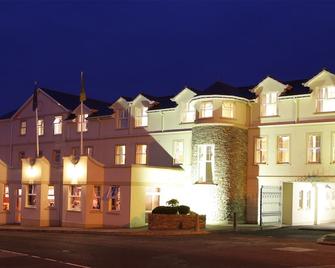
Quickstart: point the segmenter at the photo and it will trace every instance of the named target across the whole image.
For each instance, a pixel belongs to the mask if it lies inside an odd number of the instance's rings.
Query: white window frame
[[[36,207],[37,199],[37,185],[35,184],[29,184],[27,185],[26,186],[26,201],[25,203],[26,207]]]
[[[181,116],[181,123],[190,123],[194,122],[196,113],[194,105],[190,105],[192,104],[188,102],[189,103],[185,103],[182,107]]]
[[[254,164],[257,165],[262,164],[266,164],[268,160],[268,154],[267,150],[268,146],[267,136],[264,136],[260,137],[255,137],[254,144]]]
[[[176,165],[180,165],[184,163],[184,140],[174,140],[173,143],[173,164]]]
[[[26,120],[22,120],[20,123],[20,136],[25,136],[27,133],[27,122]]]
[[[88,130],[88,121],[87,119],[88,115],[86,112],[83,117],[81,114],[78,115],[77,120],[77,132],[81,132],[81,124],[83,128],[83,132],[87,132]],[[82,125],[81,123],[82,121]]]
[[[137,164],[146,165],[147,163],[147,151],[148,147],[147,144],[136,144],[135,147],[135,163]]]
[[[266,92],[268,93],[261,94],[261,113],[262,117],[265,117],[278,116],[278,92]]]
[[[124,129],[128,128],[129,121],[129,110],[127,109],[117,109],[116,112],[116,128],[119,129]]]
[[[68,208],[66,208],[70,211],[81,211],[82,199],[81,201],[82,186],[80,185],[69,185],[68,190]]]
[[[280,164],[286,164],[290,163],[290,136],[288,135],[281,135],[277,136],[277,163]],[[288,139],[289,140],[285,142],[284,139]],[[286,146],[285,148],[285,144],[286,142]]]
[[[126,163],[126,145],[124,144],[117,144],[119,145],[115,145],[115,165],[125,165]]]
[[[324,87],[319,89],[317,99],[317,112],[321,112],[319,113],[326,112],[335,112],[335,87],[333,86],[327,86],[329,87]]]
[[[317,133],[312,133],[307,135],[307,163],[321,163],[321,134]],[[317,142],[317,137],[320,140],[318,141]]]
[[[44,134],[44,119],[38,119],[37,124],[37,130],[38,136],[43,136]]]
[[[213,116],[214,109],[213,102],[211,101],[203,101],[205,102],[201,102],[200,105],[199,118],[212,118]]]
[[[101,196],[102,190],[102,186],[98,185],[94,185],[93,187],[92,200],[92,210],[95,210],[100,211],[102,208]]]
[[[215,145],[213,144],[199,144],[197,150],[198,154],[197,161],[197,173],[198,183],[213,183],[214,179],[215,171],[214,173],[215,157]],[[208,170],[207,168],[209,168],[211,172],[211,174],[207,174]],[[210,147],[210,153],[208,150]]]
[[[148,112],[148,107],[147,107],[141,106],[143,107],[135,107],[134,111],[135,113],[135,127],[144,127],[148,126],[148,117],[147,110]]]
[[[222,110],[221,114],[222,118],[234,119],[235,117],[235,102],[231,101],[223,101],[222,106]]]
[[[63,121],[62,116],[56,116],[54,117],[53,126],[53,131],[54,135],[61,135],[62,133],[62,125]]]

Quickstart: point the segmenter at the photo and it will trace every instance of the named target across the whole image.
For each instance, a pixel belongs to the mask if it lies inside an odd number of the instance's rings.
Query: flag
[[[35,82],[35,88],[33,96],[33,104],[32,102],[33,111],[37,111],[36,110],[38,107],[38,98],[37,93],[38,95],[37,88],[37,82]]]
[[[81,72],[81,83],[80,98],[80,102],[84,102],[86,99],[86,94],[85,90],[84,79],[83,72]]]

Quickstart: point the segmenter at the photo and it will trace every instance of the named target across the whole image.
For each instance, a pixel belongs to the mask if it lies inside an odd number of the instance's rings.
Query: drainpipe
[[[164,113],[165,112],[161,111],[161,132],[164,132]]]
[[[295,98],[294,97],[295,109],[295,123],[298,123],[299,121],[299,99]]]

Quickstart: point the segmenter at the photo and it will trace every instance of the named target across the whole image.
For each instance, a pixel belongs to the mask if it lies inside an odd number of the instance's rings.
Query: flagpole
[[[37,95],[38,83],[39,82],[35,81],[35,89],[33,97],[33,110],[35,110],[35,116],[36,134],[36,157],[39,158],[39,154],[40,150],[39,143],[38,126],[38,97]]]
[[[83,112],[83,102],[82,100],[80,105],[81,113],[81,120],[80,125],[81,123],[80,140],[80,155],[83,155],[84,148],[83,147],[83,123],[84,119],[83,115],[84,117]]]

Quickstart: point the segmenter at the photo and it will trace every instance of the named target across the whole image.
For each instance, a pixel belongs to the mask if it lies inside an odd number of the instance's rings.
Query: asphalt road
[[[0,267],[65,267],[69,268],[74,267],[156,267],[249,267],[299,267],[328,268],[335,267],[335,246],[318,245],[315,240],[326,232],[310,231],[304,231],[292,229],[283,229],[278,230],[243,233],[216,232],[207,235],[166,237],[123,236],[82,234],[46,233],[0,231]]]

